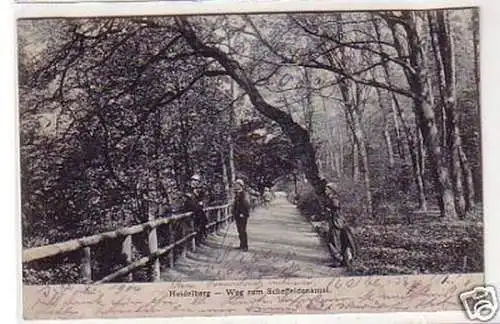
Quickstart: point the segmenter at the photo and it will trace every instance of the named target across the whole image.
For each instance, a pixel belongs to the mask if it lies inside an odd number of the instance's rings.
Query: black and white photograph
[[[17,20],[19,139],[22,243],[22,278],[25,285],[219,281],[234,280],[484,273],[483,220],[483,178],[481,142],[479,8],[461,8],[428,10],[389,10],[175,15],[23,18]]]

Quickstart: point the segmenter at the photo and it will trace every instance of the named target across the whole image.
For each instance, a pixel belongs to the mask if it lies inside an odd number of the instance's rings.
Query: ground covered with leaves
[[[471,221],[442,222],[433,221],[432,222],[412,224],[374,225],[363,226],[356,229],[356,239],[359,245],[358,258],[353,266],[353,274],[366,275],[411,274],[424,273],[454,273],[483,272],[483,223]]]
[[[483,272],[483,223],[474,221],[455,221],[451,222],[437,221],[431,221],[413,224],[367,225],[355,227],[354,232],[358,250],[357,259],[353,262],[352,275],[382,275],[415,274],[460,273]],[[314,222],[319,234],[324,237],[329,226],[325,222]]]
[[[480,204],[462,220],[443,220],[434,212],[414,214],[415,208],[401,201],[385,202],[379,213],[384,217],[369,217],[363,213],[362,204],[358,198],[359,190],[353,190],[344,186],[341,196],[344,203],[342,211],[348,222],[353,228],[358,251],[357,259],[353,262],[352,274],[357,275],[435,274],[440,273],[465,273],[482,272],[484,268],[483,221],[482,208]],[[320,205],[308,187],[302,188],[301,193],[296,200],[297,206],[304,216],[314,224],[320,236],[324,237],[328,229],[326,221],[322,218]]]

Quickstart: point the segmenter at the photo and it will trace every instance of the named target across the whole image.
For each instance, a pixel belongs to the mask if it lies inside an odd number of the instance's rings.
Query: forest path
[[[296,207],[287,201],[284,193],[277,193],[276,198],[268,208],[260,207],[253,211],[248,221],[247,229],[249,246],[249,251],[244,252],[235,248],[239,245],[238,233],[234,222],[217,233],[209,236],[205,244],[197,248],[195,252],[188,252],[186,257],[179,259],[174,268],[162,270],[162,279],[166,281],[230,280],[286,278],[307,278],[341,276],[344,272],[344,268],[331,268],[332,259],[327,248],[322,242],[310,223],[300,214]]]

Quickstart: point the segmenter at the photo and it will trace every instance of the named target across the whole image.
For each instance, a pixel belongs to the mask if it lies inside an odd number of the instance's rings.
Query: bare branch
[[[247,17],[246,19],[253,29],[255,35],[261,43],[282,61],[278,64],[293,66],[309,67],[309,68],[325,70],[338,74],[344,79],[349,79],[357,83],[369,86],[376,87],[397,93],[406,97],[413,98],[413,93],[407,89],[399,88],[392,85],[391,86],[377,81],[373,79],[371,80],[365,80],[360,78],[356,78],[357,75],[367,72],[368,70],[377,66],[385,64],[388,58],[386,56],[386,60],[379,62],[368,68],[363,68],[362,70],[351,73],[346,72],[344,69],[330,64],[330,65],[322,63],[317,60],[307,61],[299,61],[294,58],[288,57],[281,53],[278,53],[274,48],[262,35],[253,23],[250,18]]]

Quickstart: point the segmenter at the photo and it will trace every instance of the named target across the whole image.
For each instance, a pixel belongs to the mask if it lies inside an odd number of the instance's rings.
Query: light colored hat
[[[201,181],[201,176],[197,174],[193,174],[195,175],[192,175],[191,180]]]
[[[338,187],[336,183],[330,182],[328,183],[327,183],[325,187],[327,190],[331,190],[336,192],[338,191]]]
[[[235,183],[240,185],[243,186],[244,186],[244,181],[241,179],[237,179],[235,182]]]

